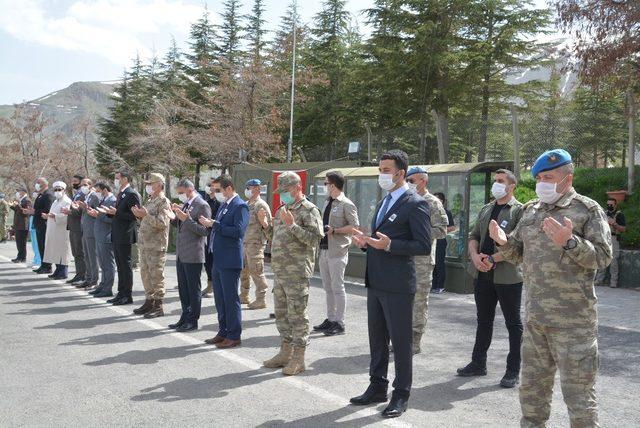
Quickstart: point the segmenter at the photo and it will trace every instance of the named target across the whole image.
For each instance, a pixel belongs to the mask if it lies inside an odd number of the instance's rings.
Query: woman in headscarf
[[[43,214],[43,218],[47,218],[47,224],[45,246],[43,261],[57,265],[53,274],[48,276],[53,279],[66,279],[68,274],[68,266],[70,257],[69,236],[69,232],[67,229],[67,215],[62,213],[62,208],[69,208],[72,200],[65,194],[66,184],[61,181],[56,181],[53,185],[55,199],[48,214]]]

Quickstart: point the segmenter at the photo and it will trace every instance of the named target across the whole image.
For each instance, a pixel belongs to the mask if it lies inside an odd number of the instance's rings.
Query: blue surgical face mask
[[[280,201],[287,205],[291,205],[295,202],[295,198],[292,196],[290,192],[284,192],[280,194]]]

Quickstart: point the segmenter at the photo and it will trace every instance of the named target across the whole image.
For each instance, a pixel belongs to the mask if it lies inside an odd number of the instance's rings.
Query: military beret
[[[279,193],[286,192],[290,186],[296,185],[301,183],[301,179],[299,175],[292,171],[285,171],[278,176],[278,187],[274,192]]]
[[[406,175],[408,177],[414,174],[417,174],[422,173],[427,174],[427,171],[423,168],[419,166],[414,166],[409,169]]]
[[[5,198],[5,194],[4,193],[0,193],[0,198]]]
[[[261,180],[257,179],[251,179],[246,182],[245,187],[254,186],[260,186],[261,184]]]
[[[531,170],[532,175],[534,179],[540,172],[552,170],[565,165],[572,163],[571,155],[566,151],[562,149],[553,149],[545,152],[537,158]]]

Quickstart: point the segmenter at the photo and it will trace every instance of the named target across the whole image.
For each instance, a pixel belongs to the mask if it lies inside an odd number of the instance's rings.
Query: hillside
[[[60,131],[63,135],[71,137],[74,133],[74,128],[86,118],[95,126],[99,117],[105,117],[109,113],[108,109],[113,103],[111,96],[117,81],[112,82],[76,82],[65,88],[51,93],[26,103],[29,107],[42,111],[44,115],[52,121],[52,126],[47,130],[51,132]],[[14,105],[0,105],[0,117],[9,117],[14,109]],[[95,143],[95,133],[89,137],[91,143]]]

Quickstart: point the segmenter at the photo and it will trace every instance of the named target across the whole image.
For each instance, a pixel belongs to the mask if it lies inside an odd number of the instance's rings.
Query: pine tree
[[[220,15],[222,22],[218,27],[220,34],[219,50],[221,58],[225,61],[228,66],[235,67],[241,59],[242,53],[240,49],[241,33],[243,31],[240,12],[241,4],[239,0],[225,0],[223,3],[223,11]]]
[[[206,5],[203,14],[191,27],[189,39],[189,51],[184,55],[188,62],[184,67],[186,76],[192,81],[188,86],[189,95],[193,98],[197,97],[200,92],[203,88],[211,88],[217,84],[220,76],[220,65],[218,60],[218,56],[219,49],[216,43],[217,37],[214,26],[209,19],[209,12]]]
[[[264,28],[266,21],[263,17],[265,9],[264,7],[263,0],[254,0],[251,14],[246,18],[248,22],[246,30],[246,36],[248,40],[248,48],[250,60],[253,65],[262,64],[264,51],[266,44],[265,36],[268,31]]]

